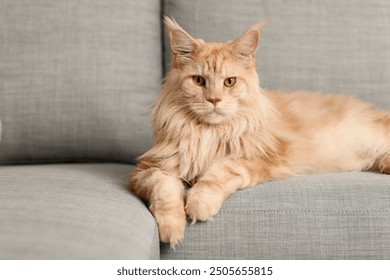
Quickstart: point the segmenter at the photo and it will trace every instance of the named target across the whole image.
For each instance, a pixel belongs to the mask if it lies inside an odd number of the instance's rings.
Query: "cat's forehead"
[[[200,57],[214,57],[218,56],[225,55],[225,56],[230,53],[228,46],[229,44],[226,42],[205,42],[203,41],[198,50],[196,55]]]
[[[198,70],[204,73],[218,73],[223,75],[228,74],[225,72],[230,72],[232,67],[235,61],[235,56],[232,51],[228,47],[228,43],[218,43],[210,42],[208,43],[203,43],[194,57]]]

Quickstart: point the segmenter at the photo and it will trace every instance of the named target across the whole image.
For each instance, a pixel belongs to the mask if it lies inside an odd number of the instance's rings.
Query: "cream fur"
[[[259,81],[255,65],[255,55],[264,22],[253,26],[236,41],[221,43],[206,43],[202,40],[193,38],[171,19],[165,18],[170,35],[173,52],[172,67],[165,80],[153,110],[153,122],[155,138],[155,145],[139,159],[139,163],[130,180],[130,188],[137,195],[148,202],[158,224],[161,240],[174,246],[183,238],[187,216],[193,221],[209,219],[218,212],[224,201],[229,195],[240,189],[269,180],[310,173],[372,170],[390,174],[390,113],[376,109],[371,105],[350,97],[301,92],[287,93],[263,90],[259,86]],[[196,85],[193,76],[200,76],[205,80],[205,85]],[[226,86],[224,80],[232,77],[237,80],[233,86]]]

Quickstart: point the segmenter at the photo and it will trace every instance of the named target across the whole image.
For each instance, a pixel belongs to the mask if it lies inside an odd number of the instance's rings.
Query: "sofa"
[[[171,60],[170,45],[162,20],[163,14],[172,17],[192,35],[210,41],[222,41],[236,38],[252,24],[264,19],[270,20],[262,36],[257,57],[257,64],[262,87],[290,91],[305,90],[355,95],[382,108],[390,108],[390,2],[383,0],[268,1],[264,0],[219,1],[197,0],[190,1],[168,0],[131,1],[127,0],[74,0],[62,1],[40,0],[0,0],[0,259],[390,259],[390,176],[368,172],[327,174],[316,174],[269,182],[237,192],[230,197],[212,221],[188,225],[184,240],[173,250],[169,245],[160,243],[155,221],[145,204],[128,190],[127,183],[138,157],[153,145],[150,114],[152,105]]]

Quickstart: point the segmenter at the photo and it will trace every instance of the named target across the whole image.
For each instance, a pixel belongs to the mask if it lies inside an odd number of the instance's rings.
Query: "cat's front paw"
[[[211,186],[204,183],[198,182],[188,192],[187,197],[187,201],[185,209],[187,214],[191,220],[195,222],[198,220],[202,221],[206,221],[216,214],[220,209],[223,203],[224,199],[224,194],[218,186],[214,185]]]
[[[183,209],[175,209],[165,210],[162,209],[154,211],[154,215],[159,229],[160,241],[166,243],[170,243],[171,247],[173,248],[184,238],[184,234],[186,225],[186,217],[185,213]]]

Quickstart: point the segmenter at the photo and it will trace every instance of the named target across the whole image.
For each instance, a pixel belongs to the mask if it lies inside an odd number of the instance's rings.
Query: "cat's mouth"
[[[224,111],[220,108],[216,106],[214,106],[214,108],[210,110],[210,114],[224,115]]]
[[[225,114],[224,110],[216,106],[212,107],[214,108],[210,108],[203,114],[208,116],[211,117],[220,116],[224,116]]]
[[[225,121],[229,115],[229,111],[226,111],[224,107],[218,106],[206,106],[202,104],[202,106],[193,106],[192,111],[197,115],[199,119],[206,123],[213,124],[219,124]]]
[[[207,112],[204,116],[205,121],[212,124],[218,124],[224,121],[226,116],[224,115],[226,115],[224,111],[222,109],[215,106],[215,107]]]

